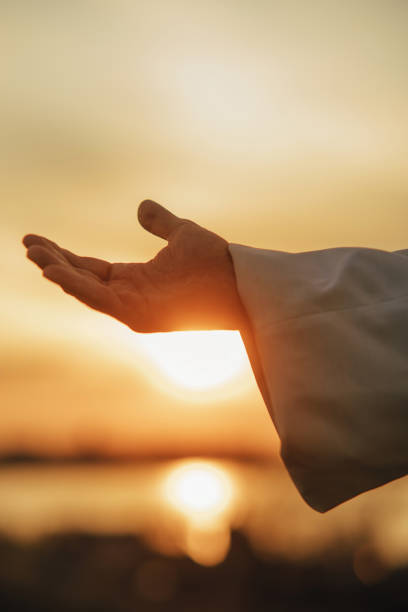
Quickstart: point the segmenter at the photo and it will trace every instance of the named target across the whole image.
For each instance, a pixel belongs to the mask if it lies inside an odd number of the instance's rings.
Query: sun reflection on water
[[[184,517],[184,527],[181,534],[180,543],[182,549],[195,561],[200,564],[210,566],[221,562],[229,551],[231,518],[236,500],[236,491],[230,476],[225,471],[209,462],[199,461],[189,461],[183,463],[172,470],[166,479],[164,485],[164,496],[167,502]]]
[[[196,521],[211,521],[222,514],[230,507],[232,498],[232,483],[224,471],[207,462],[188,462],[173,470],[165,483],[165,494],[167,499],[177,508]]]
[[[145,538],[153,549],[168,557],[186,555],[202,565],[214,565],[223,561],[229,550],[231,529],[243,531],[256,553],[268,556],[272,554],[294,562],[325,554],[329,550],[335,550],[342,541],[355,549],[354,570],[361,582],[373,583],[387,573],[408,563],[407,528],[405,517],[408,511],[408,479],[401,479],[356,498],[322,516],[307,507],[278,463],[264,462],[252,463],[211,459],[186,458],[182,460],[151,461],[137,464],[40,465],[3,465],[0,471],[0,533],[23,542],[40,539],[49,535],[76,531],[95,534],[133,534]]]

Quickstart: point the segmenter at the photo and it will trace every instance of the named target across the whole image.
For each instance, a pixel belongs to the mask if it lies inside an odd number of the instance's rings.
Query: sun
[[[108,343],[110,356],[132,367],[137,366],[156,385],[175,395],[185,397],[187,391],[189,400],[201,402],[228,396],[246,392],[252,383],[251,366],[241,337],[238,331],[222,330],[176,332],[139,334],[118,323],[118,326],[100,326],[98,338]]]
[[[138,336],[138,343],[166,377],[172,381],[175,385],[197,391],[214,388],[243,373],[248,365],[248,361],[244,346],[238,332],[215,330],[217,331],[199,331],[160,333]]]

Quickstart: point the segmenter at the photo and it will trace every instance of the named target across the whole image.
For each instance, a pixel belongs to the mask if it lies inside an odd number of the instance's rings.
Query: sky
[[[287,251],[304,251],[339,246],[368,246],[390,250],[407,248],[408,194],[408,3],[399,0],[313,1],[210,1],[190,3],[184,0],[45,2],[2,2],[0,8],[0,113],[1,271],[3,286],[0,310],[0,453],[23,450],[54,455],[96,451],[115,454],[218,453],[275,457],[279,444],[236,333],[141,338],[118,323],[79,304],[46,281],[26,257],[20,240],[25,233],[39,233],[78,253],[116,261],[147,261],[165,244],[137,226],[137,205],[149,197],[236,243]],[[205,371],[201,389],[191,383]],[[222,361],[211,371],[214,354]]]

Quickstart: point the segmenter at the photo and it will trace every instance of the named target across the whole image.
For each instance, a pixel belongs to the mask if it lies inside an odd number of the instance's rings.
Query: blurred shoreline
[[[167,451],[162,453],[156,453],[153,455],[140,455],[127,453],[121,455],[115,454],[109,455],[92,451],[71,455],[52,456],[19,452],[0,455],[0,468],[16,465],[76,465],[80,466],[89,464],[108,465],[144,465],[157,462],[190,459],[192,455],[178,452],[171,453]],[[232,452],[215,454],[211,453],[199,452],[193,457],[212,460],[232,460],[235,462],[253,465],[275,465],[280,463],[278,457],[271,456],[269,457],[255,456],[252,454],[245,455],[237,451],[236,455]]]

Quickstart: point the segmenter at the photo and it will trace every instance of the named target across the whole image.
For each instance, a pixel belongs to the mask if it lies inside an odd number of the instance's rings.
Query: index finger
[[[23,243],[26,247],[30,247],[36,245],[42,246],[52,250],[61,256],[62,255],[66,260],[68,262],[78,269],[89,271],[97,276],[102,280],[108,280],[110,275],[111,263],[101,259],[90,257],[85,257],[77,255],[70,251],[61,247],[56,243],[42,236],[32,234],[28,234],[23,239]]]

